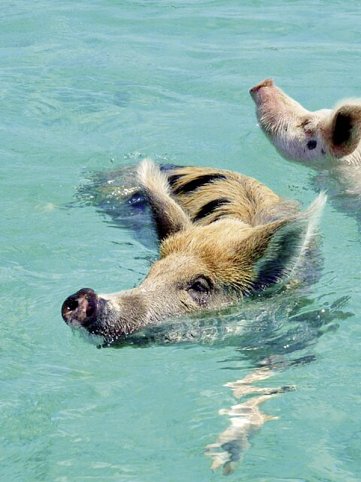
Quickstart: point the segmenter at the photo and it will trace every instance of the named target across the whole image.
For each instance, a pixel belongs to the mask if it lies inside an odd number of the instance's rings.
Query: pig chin
[[[312,167],[321,167],[321,163],[319,162],[316,163],[312,155],[313,154],[308,154],[306,150],[302,147],[307,141],[302,142],[296,138],[290,138],[290,136],[284,136],[275,134],[274,133],[272,137],[268,134],[271,139],[273,144],[279,153],[286,159],[292,162],[306,164]]]
[[[89,325],[85,327],[88,333],[102,338],[104,344],[111,344],[127,336],[131,332],[129,320],[124,317],[114,308],[110,302],[105,301],[95,320]]]
[[[98,316],[94,323],[87,327],[89,334],[102,337],[104,344],[109,345],[121,342],[130,336],[135,332],[140,331],[147,325],[159,321],[158,317],[154,314],[152,315],[135,304],[122,309],[122,306],[110,301],[105,300],[101,310],[98,314]]]

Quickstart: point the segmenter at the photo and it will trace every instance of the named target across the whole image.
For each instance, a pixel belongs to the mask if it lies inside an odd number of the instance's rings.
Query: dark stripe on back
[[[184,174],[176,174],[168,176],[168,182],[171,187],[173,187],[173,186],[180,178],[184,176]]]
[[[228,199],[224,198],[220,198],[209,202],[202,207],[197,213],[194,217],[193,220],[195,222],[205,217],[213,212],[219,207],[230,202]]]
[[[224,174],[216,173],[211,174],[207,174],[199,176],[184,184],[174,189],[173,192],[175,194],[184,194],[193,191],[206,184],[216,180],[223,180],[227,179]]]

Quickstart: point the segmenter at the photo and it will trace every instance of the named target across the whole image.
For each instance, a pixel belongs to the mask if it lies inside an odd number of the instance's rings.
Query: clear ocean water
[[[231,424],[230,416],[218,413],[258,395],[238,399],[228,384],[252,374],[268,359],[273,375],[254,386],[291,388],[263,402],[261,412],[274,418],[252,433],[240,456],[241,460],[226,481],[361,481],[360,371],[361,367],[360,230],[352,208],[341,210],[330,200],[321,223],[323,267],[319,281],[302,294],[286,294],[237,308],[236,312],[211,315],[188,321],[188,326],[206,326],[192,342],[166,343],[156,339],[146,344],[101,349],[71,331],[60,318],[60,307],[66,296],[85,285],[103,293],[135,286],[144,276],[157,251],[143,244],[132,231],[121,226],[98,203],[79,200],[79,186],[86,186],[91,196],[93,172],[106,173],[146,156],[165,162],[224,167],[256,177],[283,195],[298,199],[306,206],[315,196],[312,170],[281,159],[259,129],[248,89],[267,76],[312,110],[330,106],[343,97],[361,97],[361,10],[359,2],[324,1],[144,0],[49,1],[3,0],[0,15],[0,234],[1,331],[0,342],[0,479],[4,481],[76,481],[203,482],[223,479],[222,470],[211,470],[212,458],[204,453]],[[228,326],[237,330],[227,337]]]

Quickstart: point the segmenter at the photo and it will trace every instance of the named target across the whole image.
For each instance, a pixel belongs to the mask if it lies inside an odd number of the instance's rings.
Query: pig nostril
[[[72,316],[72,314],[74,314],[78,308],[79,304],[77,297],[73,295],[71,296],[65,300],[62,306],[61,313],[63,318],[66,322],[70,320]]]
[[[64,307],[67,312],[71,312],[76,310],[78,306],[78,300],[74,298],[70,297],[65,303],[65,305]]]

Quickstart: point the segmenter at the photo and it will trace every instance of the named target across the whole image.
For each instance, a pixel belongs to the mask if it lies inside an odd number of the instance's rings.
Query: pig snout
[[[274,85],[273,80],[271,79],[266,79],[264,80],[253,87],[249,91],[253,99],[256,99],[257,95],[259,94],[260,90],[266,87],[273,87]]]
[[[93,323],[97,318],[99,299],[96,293],[91,288],[84,288],[69,297],[63,303],[61,311],[63,319],[68,324],[77,324],[86,327]]]

